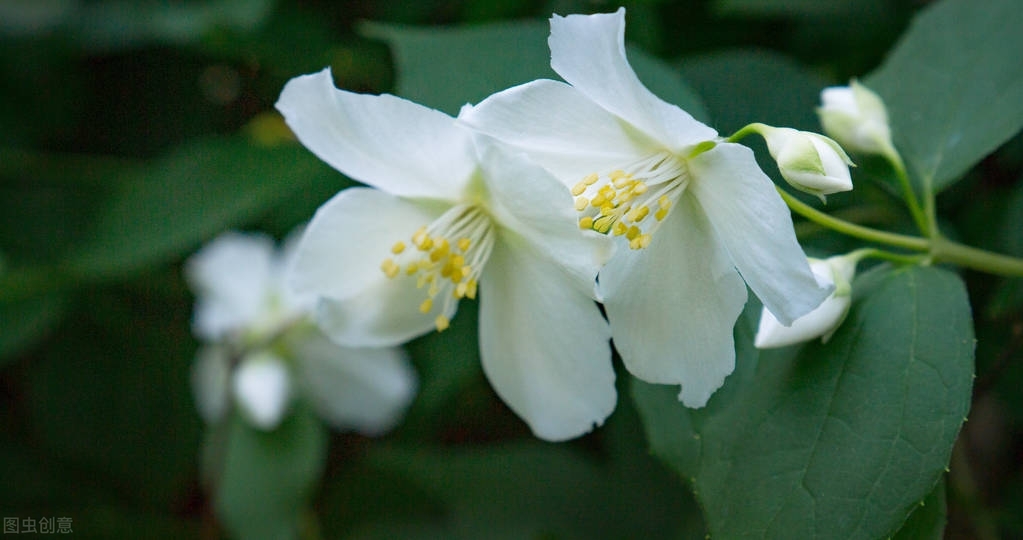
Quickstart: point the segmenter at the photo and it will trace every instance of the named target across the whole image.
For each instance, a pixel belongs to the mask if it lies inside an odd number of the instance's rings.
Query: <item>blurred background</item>
[[[550,14],[613,11],[619,2],[572,0],[277,1],[273,0],[0,0],[0,514],[7,519],[71,518],[74,535],[92,538],[229,538],[216,511],[214,485],[200,473],[203,449],[218,448],[218,431],[206,429],[195,411],[188,377],[198,343],[189,331],[193,298],[182,275],[181,261],[219,233],[229,229],[264,231],[280,239],[337,191],[353,184],[291,140],[272,106],[287,79],[330,66],[339,88],[370,93],[420,91],[408,96],[453,113],[460,103],[485,97],[458,86],[458,65],[437,61],[434,78],[416,87],[401,70],[402,52],[428,46],[438,29],[528,20],[542,28]],[[465,301],[450,331],[418,339],[407,347],[420,376],[420,392],[399,429],[379,439],[332,431],[305,453],[283,443],[266,456],[301,454],[309,472],[298,490],[294,533],[304,538],[437,537],[705,537],[701,518],[684,482],[649,456],[642,431],[623,386],[618,408],[605,426],[577,441],[554,445],[532,439],[527,427],[505,408],[482,377],[475,345],[475,306]],[[701,96],[712,125],[725,134],[755,120],[819,131],[813,111],[820,89],[872,71],[925,2],[906,0],[728,0],[704,1],[628,0],[627,40],[673,69]],[[1023,322],[1019,282],[967,275],[980,339],[975,404],[951,467],[949,537],[1023,536],[1020,368]],[[949,234],[979,246],[1023,255],[1023,192],[1018,187],[1022,145],[1018,136],[940,201]],[[275,491],[290,473],[288,459],[254,466],[249,490]],[[836,208],[898,229],[902,222],[874,206],[862,211],[850,200]],[[803,229],[822,250],[843,241]],[[539,43],[521,43],[522,49],[547,51],[541,30]],[[482,80],[479,90],[498,91],[506,85]],[[877,199],[867,187],[858,200]]]

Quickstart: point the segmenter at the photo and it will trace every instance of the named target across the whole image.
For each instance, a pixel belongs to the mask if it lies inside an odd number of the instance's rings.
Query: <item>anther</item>
[[[386,258],[381,264],[381,269],[385,274],[389,278],[394,278],[399,272],[400,268],[398,264],[396,264],[394,260],[390,258]]]

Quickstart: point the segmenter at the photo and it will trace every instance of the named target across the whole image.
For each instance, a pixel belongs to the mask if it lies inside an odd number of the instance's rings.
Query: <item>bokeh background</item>
[[[451,112],[487,85],[486,70],[438,59],[428,80],[414,84],[401,52],[424,47],[418,39],[454,25],[469,31],[494,23],[529,20],[542,27],[549,14],[613,11],[619,2],[567,0],[276,1],[1,0],[0,5],[0,515],[19,518],[72,517],[75,536],[90,538],[227,538],[200,465],[213,433],[202,425],[192,402],[188,373],[198,344],[189,331],[193,297],[182,278],[181,261],[211,238],[227,229],[266,231],[280,239],[337,191],[354,183],[323,164],[289,138],[272,106],[287,79],[331,65],[338,87],[372,94],[418,88],[415,98]],[[327,449],[309,458],[314,473],[295,533],[305,538],[486,537],[580,538],[607,537],[704,538],[701,515],[684,482],[651,457],[623,383],[618,408],[605,426],[575,442],[551,445],[531,438],[527,427],[503,406],[482,377],[475,345],[475,306],[465,301],[450,331],[418,339],[407,347],[420,374],[420,393],[399,429],[381,439],[331,432]],[[627,39],[674,71],[701,97],[712,125],[725,134],[753,120],[819,130],[813,111],[821,89],[875,69],[924,2],[907,0],[635,0],[627,2]],[[953,457],[948,488],[951,539],[1023,536],[1022,401],[1023,294],[1019,282],[967,274],[979,339],[974,407]],[[1023,192],[1018,183],[1023,144],[1018,136],[939,200],[949,235],[983,247],[1023,255]],[[910,225],[866,184],[858,199],[837,203],[847,217],[897,228]],[[842,249],[843,241],[802,225],[798,231],[820,249]],[[276,490],[280,486],[256,473],[250,490]],[[541,42],[514,44],[528,54],[547,47]],[[461,78],[479,83],[469,91]]]

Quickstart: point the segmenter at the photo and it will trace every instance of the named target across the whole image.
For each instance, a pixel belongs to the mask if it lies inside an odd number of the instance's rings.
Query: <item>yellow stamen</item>
[[[491,251],[494,239],[491,217],[476,205],[462,204],[453,207],[427,226],[421,227],[406,239],[393,243],[390,247],[393,257],[388,257],[381,262],[380,268],[390,279],[402,274],[414,276],[416,287],[423,291],[418,308],[422,314],[451,313],[461,298],[475,298],[479,274]],[[437,330],[442,331],[448,327],[450,322],[446,316],[441,315],[433,319]]]
[[[430,254],[430,260],[433,262],[437,262],[443,258],[447,257],[450,251],[450,247],[449,242],[445,239],[440,239],[440,241],[435,243],[435,247],[433,249]]]
[[[386,258],[381,264],[381,269],[385,274],[389,278],[394,278],[399,272],[400,268],[398,264],[396,264],[394,260],[390,258]]]
[[[615,221],[614,216],[603,216],[594,221],[593,224],[592,229],[605,235],[610,229]]]
[[[602,174],[596,173],[587,176],[576,184],[577,191],[574,206],[579,215],[579,225],[581,229],[590,229],[601,233],[627,237],[632,249],[641,249],[650,244],[652,235],[669,213],[671,206],[688,183],[688,174],[685,161],[665,151],[647,156],[622,168]],[[657,220],[646,220],[652,215]]]

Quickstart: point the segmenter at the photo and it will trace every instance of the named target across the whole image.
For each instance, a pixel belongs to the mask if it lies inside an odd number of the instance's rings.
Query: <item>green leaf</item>
[[[232,415],[223,456],[224,460],[215,502],[218,515],[234,537],[248,539],[280,539],[297,537],[301,526],[301,518],[311,494],[322,473],[325,462],[328,437],[327,431],[308,407],[297,407],[275,431],[265,432],[250,426],[237,415]]]
[[[51,329],[59,323],[66,310],[66,299],[60,294],[49,294],[41,296],[6,302],[0,302],[0,364],[1,367],[17,353],[23,350],[42,337]]]
[[[151,265],[167,262],[192,250],[202,241],[228,228],[238,226],[257,217],[291,194],[310,189],[318,183],[336,183],[339,189],[345,185],[343,177],[325,165],[301,146],[292,144],[267,148],[255,145],[242,138],[215,138],[195,141],[184,145],[123,182],[123,186],[100,211],[97,221],[87,236],[67,258],[67,270],[74,275],[90,279],[119,278]]]
[[[377,451],[370,455],[370,462],[376,467],[416,483],[447,507],[446,520],[420,519],[418,537],[439,536],[446,538],[586,538],[677,537],[680,530],[693,527],[688,517],[696,509],[686,505],[682,486],[662,470],[647,470],[645,465],[602,464],[567,446],[528,440],[504,444],[455,448],[394,447]],[[387,529],[376,529],[370,537],[379,537]],[[407,518],[402,525],[407,530],[415,530]],[[635,447],[632,455],[643,456],[641,447]]]
[[[135,47],[150,43],[169,43],[183,45],[197,42],[216,29],[233,29],[243,31],[251,31],[259,25],[270,12],[274,4],[273,0],[214,0],[206,2],[193,2],[173,3],[115,0],[106,2],[88,3],[68,12],[65,22],[83,48],[104,51]]]
[[[731,133],[750,123],[755,122],[806,130],[820,131],[814,111],[819,99],[819,93],[824,84],[823,80],[786,56],[766,50],[750,49],[725,51],[687,58],[678,63],[686,80],[704,98],[715,128],[724,133]]]
[[[832,0],[825,2],[817,0],[716,0],[713,4],[714,11],[723,15],[768,16],[784,16],[817,18],[826,17],[846,17],[865,13],[875,13],[883,8],[883,2],[879,0]]]
[[[452,403],[455,397],[473,383],[482,380],[483,374],[479,359],[478,338],[478,306],[476,302],[463,301],[450,327],[442,333],[434,332],[425,335],[409,343],[406,347],[414,362],[419,376],[419,388],[414,402],[403,421],[402,430],[423,433],[431,431],[435,428],[431,423],[452,418],[452,414],[446,407],[463,408],[465,404]]]
[[[427,28],[371,23],[364,24],[361,28],[365,35],[383,40],[391,46],[397,70],[397,94],[421,104],[455,115],[465,103],[476,103],[498,90],[537,79],[557,79],[556,75],[550,67],[550,55],[547,45],[548,23],[540,21],[509,22],[467,27]]]
[[[1016,0],[991,0],[982,5],[968,0],[944,0],[921,12],[884,64],[865,80],[865,84],[882,96],[888,109],[894,141],[917,180],[924,185],[931,182],[936,192],[955,181],[980,160],[1023,128],[1023,65],[1013,52],[1023,50],[1023,11]]]
[[[974,340],[968,298],[959,277],[944,270],[918,267],[896,270],[880,266],[854,282],[854,304],[845,322],[829,343],[760,352],[752,348],[753,318],[748,311],[737,327],[737,368],[705,409],[689,410],[677,402],[677,388],[634,382],[634,394],[654,452],[690,481],[703,507],[712,536],[780,538],[880,538],[893,535],[916,507],[935,487],[949,459],[951,448],[969,407],[973,370]]]
[[[199,422],[189,393],[189,369],[193,347],[188,334],[187,322],[173,306],[180,305],[175,301],[158,302],[151,298],[97,292],[82,294],[78,304],[88,307],[71,313],[48,342],[25,366],[25,423],[31,427],[35,446],[61,460],[91,471],[116,486],[133,486],[121,496],[137,498],[140,504],[167,506],[187,492],[199,435]]]
[[[895,535],[892,540],[943,540],[947,520],[946,481],[942,479],[928,497],[922,501]]]
[[[392,47],[398,72],[396,93],[414,101],[455,115],[465,103],[477,103],[491,94],[512,86],[538,79],[559,79],[550,66],[550,54],[547,43],[549,24],[545,21],[528,21],[444,29],[375,24],[364,24],[363,31],[366,35],[384,40]],[[653,57],[635,48],[628,48],[629,59],[641,80],[660,97],[681,107],[697,118],[706,118],[706,113],[697,95],[684,84],[677,72]]]

